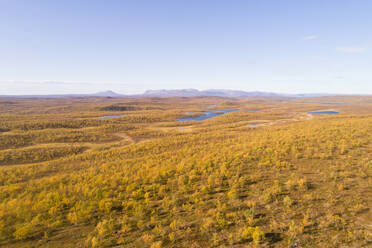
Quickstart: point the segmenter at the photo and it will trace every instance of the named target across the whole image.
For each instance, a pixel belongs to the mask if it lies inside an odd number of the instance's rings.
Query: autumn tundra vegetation
[[[40,99],[0,98],[0,247],[247,247],[372,247],[372,97],[343,97],[307,98],[262,97],[242,98],[198,97],[182,98],[113,98],[95,97]],[[178,121],[179,118],[202,115],[205,111],[238,110],[201,121]],[[307,112],[322,111],[338,111],[340,114],[318,115]]]

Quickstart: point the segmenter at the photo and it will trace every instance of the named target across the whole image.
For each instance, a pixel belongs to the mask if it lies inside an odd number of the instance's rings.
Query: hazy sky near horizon
[[[185,88],[208,89],[233,89],[251,91],[265,91],[287,93],[321,93],[372,94],[372,0],[315,0],[311,1],[281,0],[202,0],[140,0],[136,1],[116,0],[67,0],[59,1],[37,0],[0,0],[0,95],[7,94],[93,93],[99,91],[112,90],[123,94],[140,93],[148,89],[178,89]]]

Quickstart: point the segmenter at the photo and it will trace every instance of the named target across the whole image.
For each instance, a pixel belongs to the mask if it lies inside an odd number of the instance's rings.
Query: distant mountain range
[[[132,95],[127,95],[119,94],[110,90],[108,91],[106,91],[89,94],[59,94],[39,95],[0,95],[0,97],[7,97],[26,98],[59,98],[78,97],[129,97]]]
[[[150,90],[146,91],[143,95],[145,96],[168,97],[176,96],[181,97],[205,96],[209,96],[230,97],[243,97],[266,96],[279,96],[281,95],[275,93],[261,92],[250,92],[234,90],[214,89],[200,91],[195,89],[183,89],[179,90]]]
[[[99,92],[92,94],[91,95],[91,96],[102,97],[122,97],[126,95],[119,94],[110,90],[107,91]]]
[[[282,94],[269,92],[265,92],[255,91],[251,92],[236,90],[214,89],[206,90],[188,89],[168,90],[164,89],[162,90],[148,90],[142,94],[137,94],[129,95],[119,94],[110,90],[91,94],[66,94],[44,95],[0,95],[0,97],[7,97],[30,98],[53,98],[76,97],[140,97],[188,97],[207,96],[230,97],[310,97],[329,96],[333,96],[337,94]]]
[[[310,97],[329,96],[333,96],[337,94],[320,93],[298,94],[283,94],[270,92],[252,91],[251,92],[238,90],[215,89],[203,90],[202,91],[195,89],[186,89],[172,90],[168,90],[162,89],[164,90],[148,90],[144,93],[139,96],[152,97],[184,97],[207,96],[231,97]]]

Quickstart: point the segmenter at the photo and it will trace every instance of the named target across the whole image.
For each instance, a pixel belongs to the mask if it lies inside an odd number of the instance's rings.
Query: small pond
[[[330,105],[343,105],[344,103],[330,102],[315,102],[315,104]]]
[[[209,108],[216,107],[218,105],[216,104],[211,104],[213,105],[208,105],[207,108]]]
[[[203,121],[203,120],[211,118],[231,112],[237,111],[239,110],[215,110],[217,111],[209,112],[205,112],[204,115],[199,116],[187,117],[183,118],[179,118],[178,121],[182,122],[187,121]]]
[[[339,112],[335,111],[317,111],[313,112],[306,112],[309,114],[339,114]]]
[[[257,127],[263,125],[261,124],[249,124],[248,127]]]
[[[99,119],[106,119],[117,118],[122,117],[127,115],[111,115],[113,116],[108,116],[96,117]]]
[[[179,118],[178,121],[182,122],[187,121],[201,121],[212,118],[218,116],[228,113],[238,111],[260,111],[255,109],[250,109],[242,110],[235,109],[231,110],[215,110],[210,112],[206,112],[202,115],[198,116],[188,117],[183,118]],[[186,113],[187,114],[190,112]]]

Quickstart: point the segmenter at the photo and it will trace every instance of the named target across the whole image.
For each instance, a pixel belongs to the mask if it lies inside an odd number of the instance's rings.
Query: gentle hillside
[[[6,99],[13,103],[0,106],[0,247],[264,247],[370,247],[372,238],[372,109],[371,98],[352,97],[280,101],[252,98],[243,99],[210,97],[192,98],[164,98],[116,99],[92,98],[70,99]],[[207,111],[222,110],[236,110],[207,120],[178,122],[177,118],[200,115]],[[316,115],[307,112],[332,110],[340,114]],[[336,101],[344,104],[322,104]]]

